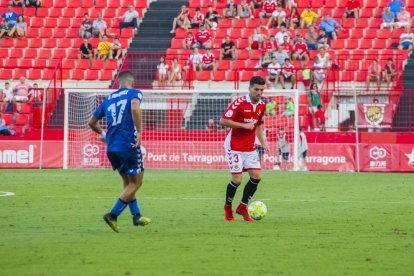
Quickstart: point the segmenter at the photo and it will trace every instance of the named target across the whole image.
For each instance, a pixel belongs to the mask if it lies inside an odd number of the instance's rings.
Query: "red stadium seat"
[[[218,29],[215,34],[215,38],[220,39],[224,39],[227,35],[227,29]]]
[[[77,59],[78,57],[79,50],[77,49],[69,49],[68,52],[68,58],[71,59]]]
[[[44,69],[43,75],[43,79],[46,80],[50,80],[52,79],[55,72],[55,69],[46,69],[45,71]]]
[[[11,51],[10,58],[14,58],[19,59],[23,57],[23,50],[21,49],[11,49]]]
[[[178,49],[182,49],[183,47],[183,41],[178,39],[174,39],[174,37],[171,41],[171,48]]]
[[[365,56],[364,50],[353,50],[352,53],[352,59],[355,60],[362,60],[366,57]]]
[[[39,38],[32,38],[34,39],[30,39],[30,48],[33,49],[42,48],[43,46],[43,40]]]
[[[259,60],[262,55],[262,51],[260,50],[252,50],[251,55],[251,59],[254,60]]]
[[[55,48],[57,46],[56,43],[56,39],[46,39],[45,41],[44,48]]]
[[[46,19],[45,23],[43,27],[50,28],[54,28],[58,26],[57,22],[57,18],[46,18]]]
[[[76,10],[77,9],[68,7],[65,6],[64,10],[63,8],[63,17],[70,18],[71,18],[75,19],[76,15]],[[60,2],[64,3],[67,1],[62,1]]]
[[[373,9],[368,9],[364,8],[366,9],[362,9],[361,16],[361,18],[372,18],[373,16]]]
[[[366,59],[368,60],[372,60],[376,59],[377,60],[379,56],[378,54],[378,50],[370,50],[368,51],[367,51],[366,55]]]
[[[33,66],[33,60],[29,59],[22,59],[21,61],[20,59],[19,68],[32,68]]]
[[[219,22],[219,29],[228,29],[233,27],[233,21],[230,19],[225,18],[223,19]]]
[[[41,38],[49,38],[53,37],[53,29],[51,28],[45,28],[41,29],[39,36]]]
[[[247,28],[252,29],[254,29],[260,26],[260,21],[257,19],[248,19],[247,22]]]
[[[376,41],[375,39],[374,47],[372,48],[377,49],[386,49],[387,47],[387,40],[385,39],[377,39]]]
[[[90,61],[86,59],[80,59],[82,60],[78,60],[77,65],[77,69],[80,69],[85,70],[89,68],[90,66]]]
[[[92,66],[91,69],[94,70],[100,70],[104,68],[104,61],[102,60],[95,60],[92,62]]]
[[[51,17],[58,18],[62,17],[62,8],[58,7],[56,8],[52,8],[49,13],[50,18]],[[48,2],[47,0],[46,2]],[[43,3],[42,4],[43,6]]]
[[[112,72],[111,70],[103,70],[102,72],[101,70],[100,79],[100,80],[107,81],[109,81],[113,79]]]
[[[372,47],[372,40],[362,40],[360,45],[360,49],[371,49]]]
[[[73,70],[72,73],[72,80],[84,80],[84,74],[85,70],[75,69],[77,70]]]
[[[108,4],[107,5],[107,0],[96,0],[96,2],[95,7],[98,8],[106,8]]]
[[[61,48],[70,48],[72,44],[72,40],[67,38],[64,38],[60,39],[58,47]]]
[[[15,69],[13,68],[18,68],[18,60],[16,59],[7,59],[5,62],[5,63],[4,67],[6,68]]]
[[[62,27],[55,29],[54,34],[54,38],[64,38],[66,37],[66,33],[67,27]]]
[[[33,67],[39,69],[45,69],[47,66],[47,60],[43,59],[38,59],[34,61],[34,63]]]
[[[26,49],[25,51],[24,58],[29,59],[37,58],[38,54],[38,50],[36,49]]]
[[[362,9],[363,11],[366,10],[371,10],[372,8],[376,8],[378,5],[378,0],[367,0],[365,4],[365,7],[370,9]]]
[[[30,103],[23,103],[20,105],[20,109],[19,113],[22,114],[31,114],[33,112],[32,108],[32,104]]]
[[[237,70],[244,69],[245,67],[245,60],[236,60],[235,62],[234,60],[233,70]]]
[[[218,70],[222,71],[226,71],[230,69],[230,60],[222,60],[219,62],[218,69]]]
[[[45,7],[41,7],[37,9],[37,13],[36,17],[48,17],[49,15],[49,11],[50,9]],[[25,14],[25,16],[30,16],[30,17],[34,16],[34,14],[34,10],[30,9],[27,9],[33,12],[33,14],[31,15]],[[26,11],[25,12],[26,14]]]
[[[36,69],[32,69],[31,71],[30,69],[29,78],[31,80],[38,80],[42,79],[42,70]]]
[[[246,26],[246,20],[244,19],[235,19],[234,22],[233,28],[245,28]]]
[[[26,77],[27,79],[27,70],[25,69],[15,69],[14,77],[17,79],[21,77]]]
[[[37,28],[30,28],[28,29],[27,38],[35,38],[39,37],[39,29]]]
[[[71,8],[77,8],[81,6],[80,4],[80,0],[69,0],[69,2],[68,7]]]
[[[40,28],[44,26],[44,18],[41,18],[35,17],[31,19],[31,20],[30,28],[28,29],[33,28]]]
[[[197,80],[202,81],[209,81],[211,78],[211,71],[201,71],[198,74],[198,76]]]
[[[62,68],[65,69],[71,69],[75,68],[75,60],[71,59],[64,59],[62,64]]]
[[[248,60],[246,64],[245,68],[254,69],[258,63],[258,60]]]
[[[368,27],[368,19],[364,18],[359,18],[361,19],[358,19],[356,24],[356,28],[360,28],[364,29]]]
[[[88,70],[86,74],[86,78],[84,79],[89,80],[97,80],[99,79],[98,74],[99,71],[97,70]]]
[[[79,29],[72,28],[68,30],[67,35],[68,38],[78,38],[79,36]]]
[[[353,29],[352,32],[352,34],[350,38],[353,39],[358,39],[363,37],[363,29]]]
[[[347,41],[347,45],[346,48],[349,49],[357,49],[358,47],[358,43],[359,41],[355,39],[350,39]]]
[[[105,64],[105,70],[116,70],[118,68],[118,64],[117,60],[107,60]]]
[[[52,55],[51,52],[51,50],[49,49],[40,49],[39,58],[44,59],[50,59]]]
[[[89,8],[93,7],[94,3],[93,4],[93,0],[82,0],[81,3],[82,3],[82,7],[85,8]]]
[[[342,27],[345,28],[349,29],[350,28],[354,28],[354,19],[352,18],[347,18],[343,20]]]
[[[332,46],[333,49],[344,49],[345,47],[344,41],[345,43],[345,41],[341,39],[336,39],[338,40],[335,40]]]
[[[28,115],[18,114],[17,113],[16,118],[15,125],[20,126],[26,125],[29,124],[29,117]]]
[[[15,43],[15,47],[18,48],[27,48],[28,46],[28,39],[26,38],[19,38],[21,39],[17,39]],[[4,45],[3,46],[4,48]]]
[[[66,53],[66,49],[55,49],[53,53],[54,53],[53,56],[54,59],[58,59],[65,58],[67,56]]]
[[[3,114],[3,118],[4,118],[6,124],[8,125],[13,123],[13,115],[11,114]]]
[[[379,29],[381,24],[382,24],[382,19],[378,18],[375,18],[371,19],[371,24],[370,28],[373,29]]]
[[[391,36],[391,30],[389,29],[383,29],[379,31],[378,38],[387,39],[389,39]]]
[[[1,47],[6,48],[14,48],[15,46],[14,47],[15,43],[15,40],[11,38],[2,38],[2,42]]]
[[[242,71],[241,77],[241,81],[248,81],[253,77],[254,73],[253,71]]]
[[[222,81],[226,80],[226,72],[224,71],[217,71],[214,73],[213,80],[214,81]]]
[[[247,60],[249,58],[250,54],[248,50],[244,50],[240,49],[238,52],[238,59],[241,60]]]
[[[11,69],[0,69],[0,79],[4,80],[8,80],[13,78],[13,70]]]
[[[366,29],[365,32],[365,39],[373,39],[375,38],[376,40],[377,36],[377,30],[375,29]]]

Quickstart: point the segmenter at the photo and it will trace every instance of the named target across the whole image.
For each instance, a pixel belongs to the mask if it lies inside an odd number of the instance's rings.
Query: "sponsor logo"
[[[414,147],[411,152],[412,153],[406,154],[405,154],[408,158],[408,165],[410,165],[414,164]]]
[[[240,168],[238,164],[235,164],[234,168],[235,170],[239,170],[239,168]]]
[[[98,155],[100,153],[100,149],[98,145],[88,144],[86,144],[83,148],[83,152],[84,156],[83,161],[83,165],[90,166],[99,166],[100,164],[100,159],[97,157],[95,156]]]
[[[375,146],[369,150],[369,154],[370,158],[374,159],[375,160],[382,159],[386,157],[387,153],[385,149],[384,148]]]
[[[384,118],[385,105],[364,105],[363,107],[366,121],[371,125],[376,126],[380,125]]]
[[[244,118],[244,122],[247,123],[255,123],[253,124],[257,123],[258,120],[252,118],[250,119]]]
[[[34,161],[34,146],[30,144],[28,150],[6,150],[0,151],[0,163],[7,164],[32,164]]]
[[[83,151],[84,155],[88,157],[99,154],[100,150],[98,145],[97,145],[88,144],[83,147]]]
[[[233,110],[229,110],[225,113],[225,117],[230,117],[228,118],[232,117],[233,113]]]
[[[347,162],[345,157],[343,156],[307,156],[306,158],[307,162],[312,163],[316,163],[324,165],[335,164],[344,164]]]

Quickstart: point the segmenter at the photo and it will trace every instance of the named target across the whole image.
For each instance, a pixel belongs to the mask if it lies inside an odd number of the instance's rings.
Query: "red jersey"
[[[282,67],[282,72],[285,76],[286,77],[291,76],[295,71],[295,67],[290,63],[289,65],[283,64]]]
[[[193,45],[195,41],[194,38],[195,37],[186,37],[185,40],[185,44],[188,45]]]
[[[276,51],[277,47],[277,45],[276,41],[273,41],[269,40],[265,42],[262,46],[262,51],[263,53],[267,51],[271,52]]]
[[[202,23],[204,20],[205,16],[201,13],[199,14],[195,14],[193,17],[193,21],[196,23]]]
[[[353,1],[349,1],[347,2],[345,7],[349,10],[353,10],[357,8],[361,8],[361,5],[359,1],[357,0]]]
[[[215,62],[215,58],[213,54],[210,53],[210,55],[204,54],[202,58],[202,63],[207,65],[209,64],[213,64],[211,63]]]
[[[187,8],[186,9],[179,11],[181,12],[177,15],[180,17],[189,17],[189,9]]]
[[[208,41],[211,37],[211,34],[207,31],[198,31],[195,36],[196,40],[203,44],[204,43]]]
[[[320,123],[325,123],[325,118],[324,111],[320,110],[317,110],[314,115],[315,115],[316,119],[317,117]]]
[[[254,129],[250,130],[239,128],[232,128],[227,135],[225,142],[225,147],[231,150],[245,152],[250,152],[256,150],[254,145],[256,134],[256,127],[264,123],[263,119],[265,112],[265,104],[261,101],[256,104],[252,104],[251,100],[249,95],[237,98],[231,105],[230,104],[222,116],[223,119],[230,120],[235,122],[244,123],[254,123],[255,125]]]
[[[307,44],[303,43],[296,43],[293,48],[294,51],[299,53],[300,54],[307,52],[308,52],[308,48]]]
[[[277,3],[272,1],[268,1],[270,0],[263,2],[263,9],[266,13],[270,14],[274,12],[272,11],[275,11],[277,7]]]
[[[289,43],[283,43],[280,45],[285,52],[289,55],[292,53],[293,49],[292,45]]]

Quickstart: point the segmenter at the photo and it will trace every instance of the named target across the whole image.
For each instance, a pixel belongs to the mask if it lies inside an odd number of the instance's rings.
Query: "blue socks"
[[[127,203],[123,201],[119,198],[115,204],[111,211],[112,214],[116,216],[119,216],[127,206],[128,205]]]
[[[140,210],[139,208],[137,199],[133,199],[135,200],[129,202],[128,204],[130,211],[133,216],[140,216]]]

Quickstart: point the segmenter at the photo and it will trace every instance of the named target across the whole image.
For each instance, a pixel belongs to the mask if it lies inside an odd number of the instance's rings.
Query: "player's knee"
[[[260,183],[261,179],[262,178],[256,178],[250,177],[250,180],[253,184],[258,185]]]

